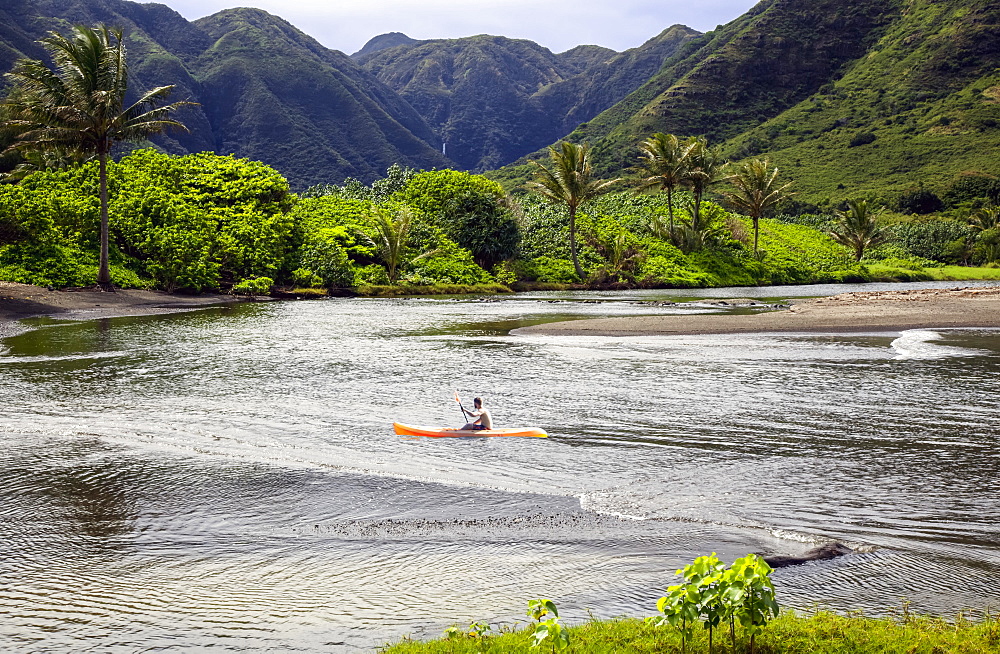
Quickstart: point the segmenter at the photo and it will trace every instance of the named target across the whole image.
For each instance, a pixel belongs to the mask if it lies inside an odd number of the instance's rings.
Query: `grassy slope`
[[[824,612],[808,617],[799,617],[786,612],[769,624],[756,641],[756,651],[766,654],[801,654],[819,652],[830,654],[992,654],[1000,652],[1000,623],[993,620],[973,625],[966,622],[954,624],[938,620],[913,618],[900,622],[853,617],[843,617]],[[604,654],[681,652],[680,639],[673,628],[654,628],[635,618],[592,622],[569,629],[574,654]],[[440,640],[423,643],[406,641],[386,648],[384,654],[461,654],[468,653],[501,654],[530,651],[531,637],[529,631],[515,631],[481,640],[467,636],[451,640]],[[747,652],[745,639],[738,633],[737,648],[731,647],[728,633],[719,629],[714,638],[715,653]],[[699,627],[686,651],[696,653],[708,652],[707,632]],[[548,648],[544,646],[537,651],[548,652]]]
[[[978,0],[939,3],[926,0],[908,0],[904,13],[865,57],[855,62],[837,82],[792,109],[726,144],[735,156],[765,153],[795,181],[801,198],[815,201],[828,196],[834,200],[866,194],[890,194],[923,183],[930,188],[942,189],[964,170],[1000,174],[1000,27],[1000,4]],[[864,132],[874,134],[875,142],[852,146],[851,142]]]
[[[892,14],[898,0],[857,0],[846,5],[838,0],[774,0],[761,4],[728,25],[699,39],[696,46],[667,63],[661,72],[620,106],[574,133],[570,138],[595,142],[595,151],[605,167],[616,168],[631,164],[633,144],[655,130],[686,135],[703,134],[716,141],[734,137],[803,100],[834,76],[841,66],[861,55]]]

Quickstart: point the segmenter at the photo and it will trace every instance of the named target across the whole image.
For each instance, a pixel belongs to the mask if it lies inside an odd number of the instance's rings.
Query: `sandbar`
[[[210,294],[194,295],[179,295],[158,291],[127,289],[111,293],[90,289],[68,290],[48,290],[43,287],[0,281],[0,338],[11,336],[26,330],[25,326],[17,321],[25,318],[45,316],[69,320],[85,320],[116,317],[164,314],[198,309],[244,301],[246,299],[227,295]]]
[[[1000,287],[855,292],[795,302],[789,309],[747,315],[715,314],[636,316],[575,320],[538,325],[512,330],[513,334],[524,335],[629,336],[757,333],[819,333],[899,331],[923,328],[1000,328]]]

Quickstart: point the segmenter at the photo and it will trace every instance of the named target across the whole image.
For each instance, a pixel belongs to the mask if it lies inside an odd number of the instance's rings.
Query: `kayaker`
[[[476,419],[462,427],[462,430],[487,430],[492,429],[492,419],[489,411],[483,407],[483,399],[477,396],[474,400],[474,411],[469,411],[462,408],[463,412],[469,416]]]

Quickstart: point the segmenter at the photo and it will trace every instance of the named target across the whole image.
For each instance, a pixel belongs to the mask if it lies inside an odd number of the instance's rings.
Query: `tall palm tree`
[[[866,249],[879,246],[888,240],[888,232],[878,224],[877,219],[883,208],[873,208],[867,200],[847,200],[848,210],[844,212],[836,212],[838,222],[829,233],[833,240],[854,250],[857,262],[861,260]]]
[[[696,229],[702,229],[700,211],[704,195],[710,186],[725,180],[724,172],[729,163],[723,159],[719,148],[710,148],[706,138],[691,137],[686,143],[687,151],[686,155],[687,166],[683,184],[691,190],[693,197],[692,227]]]
[[[552,165],[548,168],[537,162],[532,162],[537,168],[534,179],[525,185],[528,189],[538,194],[551,203],[566,205],[569,215],[570,241],[571,256],[577,276],[583,281],[584,274],[578,260],[576,245],[576,213],[582,204],[608,191],[611,186],[621,181],[620,179],[608,180],[598,180],[593,178],[593,170],[588,146],[562,142],[559,149],[550,145],[549,152]]]
[[[12,87],[11,93],[0,106],[0,129],[14,135],[16,140],[9,150],[73,151],[96,156],[99,162],[101,218],[99,284],[103,290],[113,290],[108,262],[108,231],[107,161],[115,142],[139,142],[169,127],[187,129],[180,123],[167,116],[190,101],[161,105],[174,86],[161,86],[144,93],[132,105],[124,106],[128,86],[128,68],[122,30],[101,25],[94,28],[77,25],[68,37],[53,32],[38,42],[50,53],[54,70],[39,60],[21,59],[6,76]]]
[[[755,159],[742,164],[734,175],[728,178],[737,191],[725,193],[727,199],[734,207],[750,216],[753,222],[754,232],[754,255],[758,253],[759,220],[769,210],[793,194],[786,191],[791,185],[791,181],[779,187],[777,183],[778,167],[770,168],[768,160]]]
[[[672,242],[674,237],[673,193],[684,184],[688,171],[688,155],[692,147],[691,143],[684,143],[674,134],[655,133],[639,145],[640,153],[640,162],[634,169],[642,177],[637,190],[641,192],[656,189],[666,191],[668,201],[669,233]]]

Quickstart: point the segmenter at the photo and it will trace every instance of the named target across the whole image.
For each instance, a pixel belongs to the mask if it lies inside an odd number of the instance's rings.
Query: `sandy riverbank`
[[[232,296],[208,294],[195,296],[172,295],[161,291],[132,290],[120,290],[114,293],[104,293],[94,290],[50,291],[41,287],[0,281],[0,339],[24,331],[24,326],[17,322],[23,318],[47,316],[70,320],[84,320],[114,317],[164,314],[244,301],[245,299]]]
[[[898,291],[881,291],[846,293],[830,297],[801,301],[786,310],[749,315],[706,314],[621,317],[570,321],[533,326],[514,330],[514,334],[618,336],[792,332],[845,332],[896,331],[919,328],[977,327],[1000,327],[1000,288],[953,288]]]

